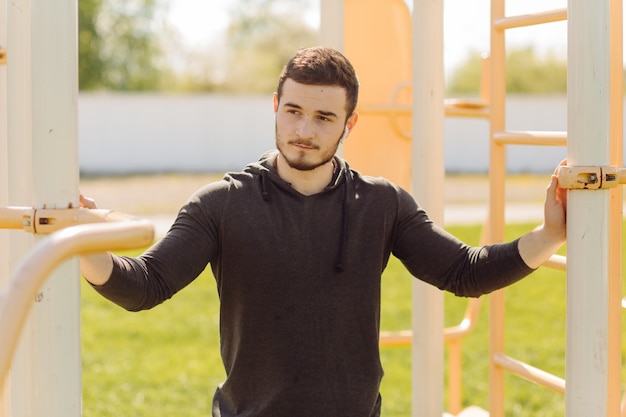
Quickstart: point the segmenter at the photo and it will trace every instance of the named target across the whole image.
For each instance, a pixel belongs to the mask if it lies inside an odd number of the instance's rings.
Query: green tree
[[[160,88],[163,82],[170,75],[159,35],[165,27],[159,25],[156,16],[167,5],[166,0],[80,0],[79,5],[79,89],[84,90],[155,90]]]
[[[447,84],[446,88],[449,93],[462,95],[478,93],[480,90],[482,67],[482,62],[481,53],[474,51],[469,53],[467,58],[464,63],[453,72]]]
[[[224,81],[224,89],[235,92],[258,93],[274,92],[276,86],[277,78],[285,62],[301,47],[312,46],[318,42],[318,32],[304,22],[302,10],[310,6],[308,0],[239,0],[231,10],[231,21],[227,34],[228,65]]]
[[[552,54],[541,57],[537,55],[532,47],[517,49],[511,49],[507,55],[506,62],[506,88],[509,93],[543,94],[560,93],[567,93],[567,64],[565,59],[561,59]],[[465,62],[451,75],[447,88],[449,94],[471,94],[476,93],[480,90],[481,56],[475,52],[470,54]]]

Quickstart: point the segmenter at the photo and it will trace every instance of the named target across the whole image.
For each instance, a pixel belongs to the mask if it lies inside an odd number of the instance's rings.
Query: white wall
[[[249,162],[256,160],[265,151],[274,147],[274,128],[271,96],[190,95],[128,94],[112,93],[88,94],[82,93],[79,99],[79,121],[80,167],[83,174],[119,174],[175,171],[190,172],[220,172],[240,169]],[[485,120],[447,118],[445,128],[446,171],[451,172],[486,172],[488,167],[488,125]],[[507,103],[507,129],[512,130],[567,130],[566,97],[511,97]],[[511,172],[551,172],[556,164],[567,155],[565,148],[556,148],[511,146],[508,157],[508,167]]]
[[[205,95],[107,94],[81,94],[79,101],[80,168],[84,174],[179,171],[202,172],[218,172],[242,168],[247,162],[258,159],[261,153],[274,147],[273,136],[273,116],[272,97],[250,97],[240,98],[231,96]]]

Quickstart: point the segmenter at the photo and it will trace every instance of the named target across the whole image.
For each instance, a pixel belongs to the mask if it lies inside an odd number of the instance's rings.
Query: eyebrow
[[[321,110],[317,110],[316,113],[327,117],[333,117],[338,118],[337,114],[333,113],[335,112]],[[297,109],[302,110],[301,106],[295,103],[291,103],[289,102],[282,105],[285,107],[289,107]]]

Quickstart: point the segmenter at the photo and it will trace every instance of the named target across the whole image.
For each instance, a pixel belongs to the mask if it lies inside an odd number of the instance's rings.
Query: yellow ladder
[[[490,217],[488,224],[489,243],[504,241],[504,226],[506,162],[505,155],[507,145],[530,145],[563,146],[567,145],[567,134],[563,132],[514,132],[506,130],[505,121],[506,78],[505,63],[506,54],[505,31],[516,28],[566,20],[568,10],[560,9],[517,16],[505,16],[505,0],[491,0],[491,62],[490,66],[491,82],[489,103],[490,107],[490,203],[489,207]],[[504,334],[505,324],[505,290],[500,290],[490,296],[490,395],[489,414],[493,417],[504,417],[504,381],[506,371],[560,393],[565,393],[565,380],[506,355]],[[621,2],[612,1],[611,44],[612,51],[611,58],[611,145],[612,165],[622,166],[622,46],[621,29],[622,9]],[[611,280],[609,292],[621,298],[621,227],[623,219],[621,214],[622,196],[620,187],[611,191],[611,253],[609,257]],[[619,416],[620,374],[621,365],[617,363],[608,365],[609,373],[608,389],[609,416]],[[609,336],[609,349],[620,350],[620,321],[621,311],[610,311]],[[565,270],[566,262],[564,257],[553,256],[546,266]],[[609,352],[609,359],[619,357],[619,352]],[[622,406],[621,415],[626,417],[626,406]]]
[[[492,243],[504,241],[505,214],[506,145],[524,145],[566,146],[566,132],[517,132],[507,131],[505,126],[506,82],[505,62],[506,58],[505,31],[514,28],[563,20],[567,18],[566,9],[506,18],[504,0],[491,0],[491,28],[490,75],[491,79],[490,98],[490,116],[489,121],[490,129],[489,147],[490,153],[489,174],[490,200],[489,204],[488,241]],[[508,357],[505,353],[505,289],[490,294],[490,416],[504,416],[504,374],[508,371],[559,392],[565,393],[565,381],[561,378],[549,374],[521,361]]]

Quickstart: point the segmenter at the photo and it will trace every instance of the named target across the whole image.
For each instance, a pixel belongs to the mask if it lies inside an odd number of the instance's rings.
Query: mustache
[[[299,145],[312,148],[315,149],[319,149],[319,146],[311,141],[307,140],[295,139],[288,141],[288,144],[293,145]]]

